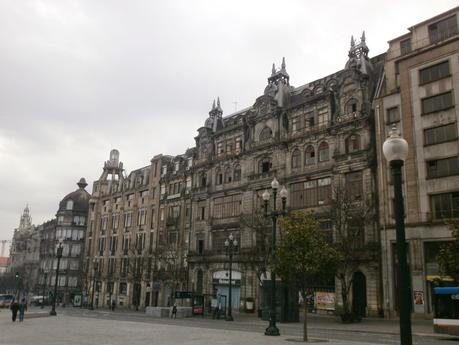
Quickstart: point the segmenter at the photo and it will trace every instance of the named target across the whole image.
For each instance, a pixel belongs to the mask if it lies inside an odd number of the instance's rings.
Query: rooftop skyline
[[[224,116],[251,106],[264,91],[273,63],[279,68],[284,56],[291,86],[297,87],[344,69],[352,35],[358,39],[364,29],[370,57],[384,53],[388,47],[387,41],[406,33],[407,28],[456,6],[458,2],[442,0],[433,5],[431,1],[384,2],[384,7],[375,2],[356,1],[351,4],[326,1],[315,3],[292,1],[284,4],[272,1],[214,3],[209,1],[195,1],[192,6],[186,1],[162,2],[132,1],[127,7],[125,2],[58,1],[0,2],[0,38],[3,44],[0,54],[0,116],[0,167],[2,174],[0,186],[4,196],[0,201],[0,239],[11,239],[27,203],[34,223],[39,224],[54,217],[62,198],[77,188],[76,184],[81,177],[87,178],[89,193],[94,180],[98,178],[112,148],[118,148],[126,173],[147,165],[155,154],[181,154],[194,145],[196,130],[204,124],[213,101],[219,97]]]

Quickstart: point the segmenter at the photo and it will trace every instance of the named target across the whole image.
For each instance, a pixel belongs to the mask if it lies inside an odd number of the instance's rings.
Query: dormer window
[[[175,171],[177,172],[179,170],[179,166],[180,166],[179,162],[175,162]]]
[[[74,205],[74,204],[73,200],[69,199],[66,204],[66,210],[72,210]]]

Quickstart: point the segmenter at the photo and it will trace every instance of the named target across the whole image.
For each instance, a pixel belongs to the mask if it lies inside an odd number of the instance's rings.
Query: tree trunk
[[[303,331],[303,341],[306,342],[308,341],[307,326],[307,319],[308,307],[306,298],[305,298],[306,296],[303,297],[304,313]]]

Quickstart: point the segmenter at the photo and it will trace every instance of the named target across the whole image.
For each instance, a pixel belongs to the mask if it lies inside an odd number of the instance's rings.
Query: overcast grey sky
[[[225,115],[232,113],[237,105],[238,109],[250,106],[263,91],[274,61],[277,66],[285,55],[292,86],[299,86],[342,69],[346,62],[351,34],[359,37],[365,29],[371,57],[387,50],[387,41],[406,32],[408,27],[458,5],[457,0],[377,1],[364,0],[348,1],[274,1],[268,0],[246,1],[112,1],[54,1],[0,0],[0,192],[0,239],[10,239],[25,205],[29,203],[34,223],[38,224],[55,216],[60,199],[75,189],[79,177],[85,177],[90,185],[98,178],[111,148],[118,148],[127,172],[146,165],[155,154],[180,154],[193,145],[196,131],[205,121],[213,99],[220,96]]]

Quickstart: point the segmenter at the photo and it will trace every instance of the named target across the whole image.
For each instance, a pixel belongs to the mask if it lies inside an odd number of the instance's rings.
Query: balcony
[[[355,111],[353,112],[352,112],[344,114],[337,116],[336,121],[336,123],[340,124],[343,123],[355,120],[356,119],[361,117],[361,112],[359,111]]]
[[[271,171],[259,173],[248,175],[247,177],[249,181],[253,181],[258,180],[270,178],[272,179],[275,175],[276,177],[277,170],[271,170]]]

